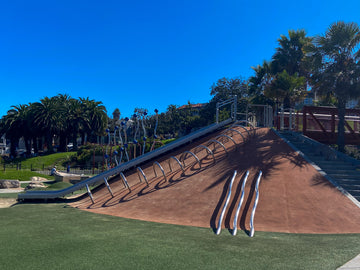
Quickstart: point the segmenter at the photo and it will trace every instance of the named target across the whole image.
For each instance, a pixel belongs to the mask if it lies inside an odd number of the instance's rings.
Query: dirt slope
[[[162,175],[160,169],[156,167],[157,177],[155,176],[152,164],[141,166],[145,173],[150,183],[149,187],[139,182],[139,178],[136,172],[127,172],[126,177],[133,187],[131,192],[127,191],[119,179],[110,183],[114,195],[113,199],[106,188],[101,189],[94,193],[95,205],[88,197],[70,204],[75,207],[92,212],[130,218],[165,223],[216,228],[221,209],[224,203],[228,186],[234,170],[238,170],[238,176],[233,184],[232,195],[228,210],[225,215],[223,227],[231,229],[236,207],[239,200],[240,189],[244,173],[249,169],[249,176],[246,186],[245,196],[238,225],[243,230],[249,230],[250,214],[253,206],[255,181],[260,170],[264,173],[260,185],[260,197],[255,216],[255,230],[297,233],[360,233],[360,209],[334,187],[300,156],[293,151],[287,144],[272,131],[268,129],[257,129],[255,137],[243,144],[242,139],[235,131],[233,137],[238,146],[229,140],[225,143],[224,137],[218,139],[223,141],[228,150],[227,155],[219,144],[215,152],[215,163],[210,155],[206,156],[206,150],[202,150],[198,154],[201,161],[201,168],[190,155],[185,161],[188,166],[183,176],[179,167],[172,159],[172,167],[177,170],[171,173],[168,163],[168,156],[158,160],[166,172],[167,182]],[[172,154],[180,157],[181,152],[193,149],[195,145],[204,144],[217,135],[213,135],[180,150]],[[241,131],[246,136],[247,132]]]

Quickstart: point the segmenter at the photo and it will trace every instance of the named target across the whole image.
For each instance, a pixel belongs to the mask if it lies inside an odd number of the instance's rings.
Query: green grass
[[[60,153],[56,153],[48,155],[41,156],[29,158],[21,162],[21,166],[24,168],[31,168],[31,164],[33,168],[35,168],[42,169],[44,165],[45,168],[50,168],[54,166],[55,165],[60,165],[71,158],[71,156],[76,155],[76,152],[62,152]]]
[[[45,175],[30,171],[26,170],[6,169],[5,171],[1,170],[0,171],[0,179],[3,179],[14,180],[14,179],[22,181],[30,181],[31,177],[36,176],[44,177],[45,178],[49,180],[54,180],[54,176]]]
[[[0,199],[3,198],[16,198],[18,197],[18,193],[0,193]]]
[[[0,261],[1,269],[164,269],[303,269],[335,269],[360,253],[360,234],[336,235],[315,235],[255,232],[255,238],[250,238],[240,231],[238,236],[234,237],[224,230],[219,237],[213,233],[211,229],[171,225],[131,220],[127,219],[85,212],[60,204],[24,204],[5,209],[0,209],[0,237],[1,241],[0,250],[1,257]]]

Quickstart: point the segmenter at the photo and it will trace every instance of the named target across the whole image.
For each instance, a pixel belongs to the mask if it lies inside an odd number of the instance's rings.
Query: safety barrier
[[[255,212],[257,207],[259,196],[259,185],[262,174],[262,171],[260,171],[257,179],[255,189],[256,195],[254,204],[251,215],[250,222],[250,232],[249,236],[252,237],[253,237],[254,233],[254,220]]]

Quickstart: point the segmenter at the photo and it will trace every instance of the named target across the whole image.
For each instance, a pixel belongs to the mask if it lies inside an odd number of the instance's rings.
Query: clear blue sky
[[[97,101],[102,101],[111,115],[115,108],[119,108],[123,117],[131,115],[136,107],[147,108],[151,114],[156,107],[163,113],[169,104],[182,105],[189,101],[193,103],[210,101],[210,86],[220,78],[241,76],[246,79],[253,74],[251,67],[270,59],[277,46],[277,40],[282,34],[286,35],[289,29],[305,29],[309,35],[323,34],[331,23],[340,20],[360,23],[360,1],[310,0],[303,1],[261,0],[221,0],[135,1],[99,1],[83,0],[39,1],[1,0],[0,19],[1,38],[0,43],[0,94],[0,118],[14,105],[36,102],[46,96],[51,97],[60,93],[69,95],[75,98],[88,97]]]

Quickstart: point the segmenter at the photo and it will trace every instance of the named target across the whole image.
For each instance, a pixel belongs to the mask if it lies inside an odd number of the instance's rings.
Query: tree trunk
[[[31,154],[31,147],[32,149],[31,139],[26,137],[24,137],[25,146],[26,150],[26,155],[28,158]]]
[[[38,148],[39,150],[38,145],[38,138],[37,137],[33,137],[32,140],[33,140],[34,152],[36,155],[38,152]]]
[[[18,138],[11,137],[10,140],[10,156],[14,158],[16,158],[17,155],[16,150],[17,145],[19,140]]]
[[[67,142],[66,138],[67,139],[66,133],[62,133],[60,134],[59,143],[59,151],[62,152],[66,152],[66,145],[67,147],[66,140]]]
[[[339,119],[338,126],[338,135],[337,140],[338,150],[342,152],[344,152],[345,148],[345,119],[346,105],[346,101],[342,99],[338,99],[338,115]]]

